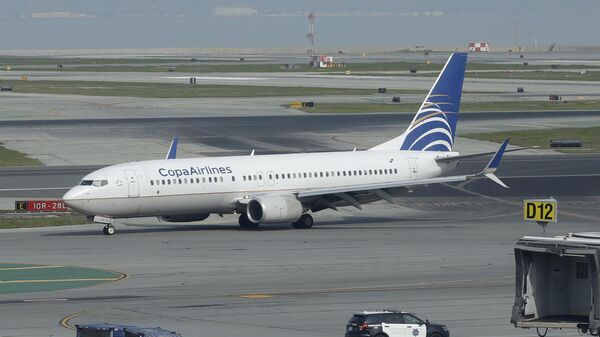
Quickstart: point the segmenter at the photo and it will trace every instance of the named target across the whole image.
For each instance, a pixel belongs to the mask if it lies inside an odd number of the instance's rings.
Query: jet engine
[[[249,220],[255,223],[275,223],[292,222],[297,220],[303,215],[303,207],[300,201],[295,196],[286,196],[272,195],[270,196],[262,196],[251,199],[248,204],[246,212]]]
[[[206,213],[202,214],[196,214],[174,215],[160,216],[157,218],[161,221],[166,222],[191,222],[200,221],[204,220],[209,217],[210,213]]]

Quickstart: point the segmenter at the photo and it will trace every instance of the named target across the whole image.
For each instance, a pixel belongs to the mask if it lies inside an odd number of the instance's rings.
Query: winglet
[[[490,179],[498,184],[503,187],[508,188],[508,186],[506,185],[494,174],[498,168],[501,161],[503,155],[508,145],[510,138],[509,138],[504,141],[500,147],[491,159],[484,170],[477,175],[483,175]]]
[[[176,159],[177,149],[178,141],[178,137],[174,137],[172,141],[168,151],[165,159]]]
[[[498,168],[503,155],[508,145],[510,138],[509,138],[504,141],[500,147],[496,152],[486,167],[482,172],[482,174],[494,173]]]

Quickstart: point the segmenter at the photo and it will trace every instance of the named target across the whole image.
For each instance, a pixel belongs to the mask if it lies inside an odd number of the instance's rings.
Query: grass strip
[[[575,152],[600,152],[600,127],[590,127],[588,128],[565,128],[534,130],[510,131],[486,133],[475,133],[464,135],[462,137],[499,143],[510,137],[510,144],[526,147],[531,147],[535,146],[544,149],[550,148],[550,141],[554,139],[581,139],[583,142],[583,148],[554,148],[557,150],[570,153]]]
[[[60,226],[77,225],[89,223],[89,222],[85,216],[72,214],[57,215],[35,216],[27,215],[19,216],[7,215],[5,214],[0,217],[0,229],[23,228],[48,227],[53,226]]]
[[[248,85],[191,85],[183,83],[150,83],[128,82],[80,81],[55,81],[11,80],[9,81],[1,81],[0,84],[12,86],[13,92],[22,93],[57,94],[64,94],[94,96],[109,96],[155,98],[191,98],[214,97],[262,97],[285,96],[312,96],[335,95],[367,95],[377,93],[377,88],[369,89],[338,88],[302,87],[260,86]],[[425,93],[421,90],[389,90],[390,93]]]
[[[0,166],[39,166],[43,164],[39,160],[30,158],[24,154],[20,152],[8,149],[4,147],[0,144]]]
[[[600,109],[600,101],[584,100],[579,101],[557,102],[535,101],[512,101],[490,102],[465,102],[461,103],[461,112],[484,112],[488,111],[492,112],[503,111],[546,111],[550,110],[554,111],[559,110],[595,110]],[[374,103],[317,103],[311,108],[301,108],[300,110],[311,113],[355,113],[408,112],[415,113],[419,107],[421,103],[386,103],[382,104]]]

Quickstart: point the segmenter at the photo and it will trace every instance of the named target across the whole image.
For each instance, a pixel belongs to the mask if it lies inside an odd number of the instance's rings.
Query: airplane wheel
[[[245,229],[255,229],[259,227],[259,223],[255,223],[249,220],[246,214],[241,214],[238,221],[240,228]]]
[[[292,223],[293,228],[298,229],[311,229],[314,223],[313,217],[309,214],[303,214],[297,221]]]
[[[115,230],[114,226],[110,225],[106,225],[103,229],[103,233],[106,235],[111,235],[115,234]]]

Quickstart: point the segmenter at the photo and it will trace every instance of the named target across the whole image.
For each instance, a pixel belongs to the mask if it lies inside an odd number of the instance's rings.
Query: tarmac
[[[103,237],[99,225],[2,231],[0,253],[7,262],[89,266],[125,272],[127,279],[105,285],[52,292],[1,295],[0,304],[0,336],[74,336],[66,327],[79,323],[108,322],[164,327],[191,336],[340,336],[353,312],[385,308],[394,308],[414,312],[421,317],[447,324],[453,336],[535,336],[535,331],[515,329],[509,322],[514,293],[513,243],[522,236],[542,233],[536,224],[523,222],[519,198],[498,198],[492,194],[487,196],[399,198],[400,206],[379,203],[366,206],[364,210],[345,209],[337,213],[327,211],[316,215],[317,226],[310,230],[294,230],[286,225],[265,226],[259,231],[239,231],[233,217],[208,219],[205,224],[183,225],[152,225],[143,219],[133,220],[120,224],[115,237]],[[573,195],[559,198],[559,224],[549,226],[549,234],[597,230],[597,219],[594,214],[599,202],[597,196]],[[552,331],[552,335],[577,335],[574,333]]]
[[[315,228],[297,231],[286,225],[267,225],[256,231],[239,231],[235,216],[213,216],[201,223],[171,225],[144,218],[119,221],[115,237],[103,236],[99,225],[3,230],[0,236],[1,262],[99,268],[126,274],[124,279],[106,284],[64,290],[0,294],[0,337],[75,336],[71,329],[76,323],[107,322],[160,327],[181,332],[185,336],[341,336],[352,313],[364,310],[392,308],[414,312],[420,317],[447,324],[453,337],[536,336],[535,331],[516,329],[508,323],[514,299],[514,264],[513,245],[521,236],[541,234],[541,227],[522,220],[522,203],[525,198],[556,197],[559,202],[559,223],[548,225],[548,235],[597,230],[600,180],[598,155],[567,155],[536,149],[506,155],[498,175],[511,187],[506,190],[485,179],[457,185],[434,185],[396,196],[396,205],[382,202],[366,205],[362,211],[351,208],[315,213]],[[0,205],[19,197],[58,197],[61,190],[14,192],[10,188],[71,186],[88,172],[100,166],[124,161],[163,158],[172,136],[180,136],[180,156],[210,156],[250,153],[267,153],[364,149],[398,135],[408,124],[413,114],[309,115],[277,106],[282,98],[170,100],[37,95],[1,95],[0,139],[8,148],[20,150],[52,166],[37,168],[0,168]],[[600,125],[599,112],[547,112],[479,113],[461,114],[459,133],[536,128]],[[525,87],[536,96],[549,93],[598,94],[592,83],[533,82]],[[267,74],[269,85],[306,85],[317,80],[320,86],[339,86],[343,77],[314,78],[303,74],[288,79]],[[463,153],[494,151],[498,145],[458,138],[456,148]],[[512,90],[521,83],[490,80],[468,84],[483,90]],[[394,87],[378,79],[345,79],[347,86]],[[456,173],[476,172],[485,166],[486,158],[462,162]],[[408,78],[396,86],[428,89],[433,78]],[[159,74],[148,74],[144,81],[176,81]],[[131,80],[130,75],[101,74],[110,80]],[[577,336],[575,331],[550,331],[551,336]],[[92,74],[75,74],[78,80]]]

